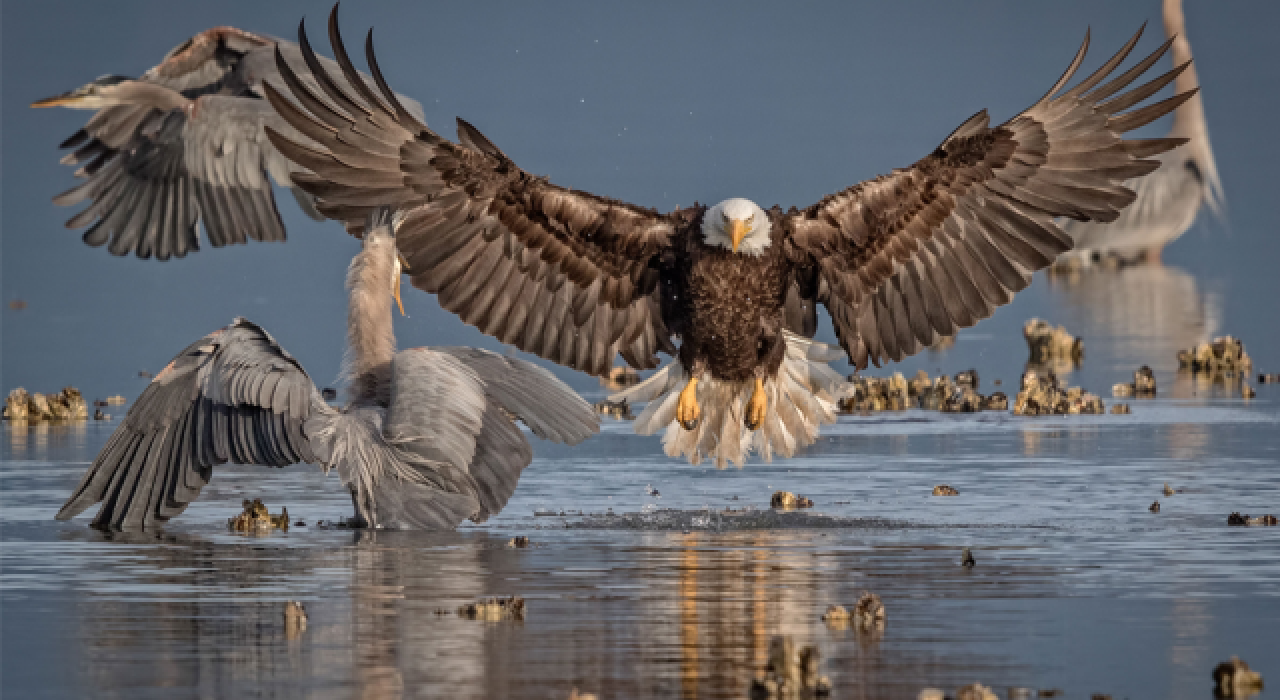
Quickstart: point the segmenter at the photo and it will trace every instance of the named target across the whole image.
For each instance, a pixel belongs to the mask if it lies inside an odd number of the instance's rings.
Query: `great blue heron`
[[[472,348],[417,348],[396,352],[389,294],[399,303],[400,262],[386,211],[368,229],[348,272],[349,309],[346,366],[350,398],[342,410],[329,407],[301,366],[260,327],[242,318],[188,346],[158,374],[124,418],[56,518],[66,520],[102,500],[94,525],[122,529],[147,529],[181,513],[211,478],[213,467],[228,461],[277,467],[305,461],[336,469],[351,492],[358,524],[392,528],[452,528],[468,517],[479,523],[505,506],[533,452],[512,418],[522,420],[537,437],[574,445],[599,430],[593,409],[546,370],[524,361]]]
[[[72,205],[91,199],[91,204],[67,222],[69,229],[91,225],[83,240],[92,247],[106,245],[111,254],[166,260],[199,249],[197,221],[202,221],[209,243],[215,247],[249,241],[284,241],[286,236],[273,196],[268,174],[281,186],[290,187],[303,211],[319,221],[310,196],[293,187],[290,176],[300,168],[281,156],[263,135],[265,123],[294,134],[262,97],[262,84],[279,80],[273,56],[277,46],[285,55],[302,59],[298,44],[230,27],[217,27],[196,35],[168,53],[162,62],[135,80],[109,74],[67,93],[35,102],[32,107],[66,107],[97,110],[84,127],[60,146],[76,149],[63,158],[63,164],[85,164],[75,173],[87,181],[53,199],[58,205]],[[421,116],[419,103],[402,96],[407,108]],[[336,63],[318,56],[316,60],[336,71]],[[344,85],[352,76],[336,78]]]
[[[1217,215],[1223,207],[1223,190],[1210,142],[1201,95],[1197,93],[1175,110],[1170,137],[1190,139],[1185,145],[1158,156],[1162,166],[1151,175],[1126,181],[1124,185],[1137,193],[1134,202],[1113,222],[1066,221],[1063,229],[1074,239],[1075,249],[1063,256],[1062,265],[1069,266],[1101,255],[1113,255],[1125,262],[1158,261],[1163,248],[1188,230],[1205,204]],[[1175,66],[1191,62],[1191,50],[1185,27],[1182,0],[1163,0],[1163,17],[1166,34],[1172,41],[1172,59]],[[1175,93],[1185,93],[1199,87],[1195,65],[1189,65],[1175,80]]]
[[[1123,135],[1177,108],[1193,91],[1135,109],[1188,67],[1185,63],[1137,88],[1129,87],[1163,55],[1168,44],[1113,78],[1141,36],[1139,32],[1094,73],[1068,88],[1087,51],[1088,36],[1062,77],[1031,108],[993,127],[985,111],[971,116],[925,158],[885,176],[853,185],[802,210],[764,209],[744,199],[664,213],[553,184],[522,169],[475,128],[459,119],[459,143],[451,143],[399,105],[376,63],[370,34],[366,56],[378,90],[358,81],[349,92],[309,61],[313,78],[341,109],[326,109],[281,53],[276,54],[289,97],[270,84],[263,90],[288,123],[319,145],[300,144],[268,127],[268,135],[284,155],[310,170],[293,181],[316,196],[321,212],[356,226],[370,207],[393,206],[402,214],[395,235],[413,270],[412,281],[470,324],[524,350],[598,376],[608,371],[618,353],[636,369],[655,367],[659,349],[676,359],[626,395],[649,404],[636,422],[637,432],[665,431],[667,454],[741,465],[750,451],[787,456],[816,439],[820,424],[836,419],[829,389],[838,376],[825,364],[842,353],[794,334],[786,309],[794,298],[826,306],[847,358],[859,367],[902,358],[993,313],[1071,244],[1052,219],[1057,216],[1112,222],[1135,196],[1119,182],[1151,172],[1159,163],[1145,158],[1182,144],[1180,139],[1126,140]],[[345,75],[355,71],[341,43],[335,8],[329,27],[334,54]],[[745,92],[728,98],[735,105],[750,105],[770,96]]]

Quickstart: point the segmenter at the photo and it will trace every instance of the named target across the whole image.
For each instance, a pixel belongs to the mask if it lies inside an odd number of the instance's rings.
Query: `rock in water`
[[[970,568],[974,567],[976,565],[976,561],[969,547],[963,549],[962,558],[962,566]]]
[[[800,508],[811,508],[814,504],[812,500],[786,491],[777,491],[772,495],[770,504],[772,508],[778,508],[786,510]]]
[[[1216,685],[1215,691],[1219,697],[1230,698],[1247,698],[1263,690],[1263,683],[1261,674],[1249,668],[1248,664],[1238,658],[1233,656],[1230,660],[1220,663],[1214,670],[1212,675]]]
[[[618,420],[634,420],[635,418],[628,403],[625,399],[618,401],[611,401],[607,399],[593,405],[598,414]]]
[[[1116,403],[1111,407],[1110,413],[1116,415],[1126,415],[1131,414],[1131,410],[1128,404],[1120,403]]]
[[[1210,343],[1202,343],[1196,347],[1180,351],[1177,355],[1180,367],[1196,373],[1246,374],[1252,368],[1252,362],[1241,341],[1230,336],[1217,337]]]
[[[458,608],[457,613],[460,617],[476,620],[497,621],[506,619],[517,620],[524,620],[525,602],[523,598],[516,596],[507,598],[493,598],[466,604]]]
[[[30,397],[27,391],[23,388],[19,387],[10,391],[6,399],[3,415],[5,420],[18,421],[26,421],[29,417],[29,411]]]
[[[960,688],[955,695],[956,700],[999,700],[998,696],[989,688],[978,683],[973,683]]]
[[[1149,511],[1153,513],[1159,513],[1161,508],[1159,501],[1157,500],[1149,507]]]
[[[507,547],[512,548],[526,548],[530,546],[530,539],[526,536],[517,536],[508,541]]]
[[[931,495],[938,496],[955,496],[959,495],[958,490],[946,484],[942,484],[934,487]]]
[[[264,533],[274,529],[279,529],[287,532],[290,523],[286,508],[282,508],[281,514],[276,516],[270,515],[266,506],[260,499],[246,499],[242,501],[243,512],[228,520],[229,529],[239,532],[253,532]]]
[[[864,592],[855,605],[853,611],[853,616],[861,629],[871,629],[884,626],[886,618],[886,611],[878,595],[870,592]]]
[[[1024,323],[1024,335],[1030,351],[1030,362],[1036,364],[1046,364],[1056,360],[1069,362],[1074,365],[1078,365],[1083,357],[1084,350],[1082,340],[1072,335],[1062,326],[1055,328],[1045,321],[1034,318]]]
[[[1105,407],[1100,398],[1077,387],[1065,388],[1052,371],[1040,372],[1034,369],[1029,369],[1022,375],[1021,388],[1016,398],[1013,411],[1015,415],[1056,415],[1079,414],[1100,414],[1105,412]]]
[[[790,636],[778,635],[771,640],[768,653],[768,660],[763,674],[757,675],[750,686],[749,697],[753,700],[774,700],[830,697],[831,684],[828,678],[820,675],[821,656],[816,647],[806,645],[798,650]]]

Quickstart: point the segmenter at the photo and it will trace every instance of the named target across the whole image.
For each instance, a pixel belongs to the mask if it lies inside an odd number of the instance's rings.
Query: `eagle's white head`
[[[704,217],[702,227],[704,242],[708,245],[717,245],[739,253],[757,256],[762,254],[770,243],[771,224],[765,211],[753,202],[742,198],[732,198],[723,201],[710,208]]]

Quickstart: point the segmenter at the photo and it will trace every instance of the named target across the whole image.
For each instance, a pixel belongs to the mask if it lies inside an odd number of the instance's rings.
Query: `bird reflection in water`
[[[1220,324],[1222,301],[1216,294],[1203,292],[1194,277],[1179,268],[1151,264],[1113,269],[1093,268],[1076,272],[1068,276],[1054,275],[1049,276],[1050,290],[1066,304],[1067,326],[1087,339],[1087,350],[1092,356],[1109,358],[1116,369],[1128,371],[1145,364],[1160,369],[1176,367],[1177,352],[1213,336]]]

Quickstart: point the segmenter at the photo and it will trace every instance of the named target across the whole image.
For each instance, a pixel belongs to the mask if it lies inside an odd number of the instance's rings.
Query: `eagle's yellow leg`
[[[679,423],[687,430],[693,430],[697,425],[700,415],[700,410],[697,400],[696,388],[697,378],[690,378],[688,383],[679,396],[676,416]]]
[[[763,379],[756,378],[753,392],[746,406],[744,421],[747,428],[754,431],[760,428],[764,421],[767,413],[768,403],[763,387]]]

